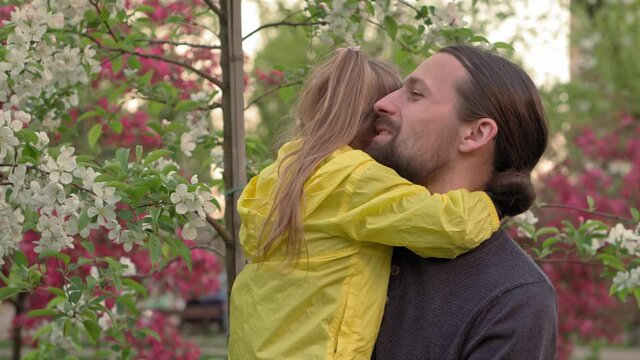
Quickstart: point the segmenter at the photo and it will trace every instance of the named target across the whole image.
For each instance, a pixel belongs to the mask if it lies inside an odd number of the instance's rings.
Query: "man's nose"
[[[396,91],[388,94],[384,97],[378,100],[374,105],[374,109],[378,115],[391,115],[397,113],[397,107],[394,100],[395,95]]]

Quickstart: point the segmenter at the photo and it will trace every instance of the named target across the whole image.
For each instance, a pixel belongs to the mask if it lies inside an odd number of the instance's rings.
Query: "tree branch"
[[[112,30],[109,25],[106,21],[102,21],[105,25],[108,31],[111,36],[116,42],[120,40],[118,38],[116,35]],[[93,5],[96,10],[98,14],[98,17],[100,17],[101,10],[97,2],[95,2],[91,0],[89,0],[89,3]]]
[[[212,0],[204,0],[204,1],[213,12],[219,17],[221,21],[225,18],[225,14],[222,13],[221,9],[212,2]]]
[[[421,13],[420,10],[409,3],[405,1],[401,1],[403,0],[399,1],[399,3],[404,5],[407,6],[412,9],[418,13]]]
[[[540,208],[562,209],[571,210],[593,215],[605,217],[632,224],[634,224],[637,222],[633,219],[627,218],[604,212],[593,210],[586,209],[574,206],[561,204],[542,204],[535,207]]]
[[[302,81],[296,81],[294,82],[290,82],[282,84],[260,95],[252,100],[245,106],[244,110],[248,110],[247,109],[261,100],[265,97],[270,95],[282,89],[287,87],[294,86],[302,84]]]
[[[201,48],[206,49],[217,50],[221,48],[221,46],[219,45],[211,45],[197,44],[185,42],[181,42],[165,40],[148,39],[147,41],[152,44],[165,44],[174,46],[178,46],[182,45],[191,47],[196,48]]]
[[[183,258],[180,256],[176,256],[170,260],[161,268],[156,270],[152,270],[148,273],[144,274],[137,274],[128,277],[132,278],[147,278],[156,273],[162,271],[175,262],[176,262]],[[211,246],[205,245],[198,245],[189,247],[189,250],[192,251],[197,249],[201,249],[210,251],[221,257],[221,259],[225,255],[220,251]]]
[[[571,259],[549,259],[539,258],[537,259],[532,259],[536,262],[543,263],[565,263],[586,266],[603,267],[605,266],[601,263],[593,261],[569,260]]]
[[[218,220],[214,218],[207,214],[206,218],[207,222],[212,226],[221,237],[225,243],[234,243],[232,234],[218,221]]]
[[[151,101],[164,104],[167,105],[174,106],[178,105],[175,103],[169,103],[165,101],[159,100],[161,99],[156,99],[143,96],[132,96],[135,98],[147,101]],[[207,106],[195,108],[194,110],[207,111],[219,108],[222,106],[221,103],[213,102],[215,103],[208,104]]]
[[[280,21],[282,22],[271,23],[265,24],[260,26],[242,38],[243,41],[258,32],[266,28],[272,27],[287,26],[297,27],[300,26],[327,25],[327,21],[318,21],[312,22],[308,21],[302,22],[298,22]]]
[[[103,47],[103,49],[124,53],[137,56],[144,58],[153,59],[173,64],[180,67],[187,69],[195,73],[220,88],[222,87],[222,82],[219,80],[188,64],[172,59],[157,55],[151,54],[142,53],[135,51],[128,50],[120,48],[108,47]]]

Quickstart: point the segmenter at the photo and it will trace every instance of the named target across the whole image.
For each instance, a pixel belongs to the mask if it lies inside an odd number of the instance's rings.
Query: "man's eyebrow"
[[[414,76],[410,76],[405,79],[404,84],[405,86],[412,87],[416,88],[416,87],[428,93],[432,91],[430,89],[426,82],[422,79]]]

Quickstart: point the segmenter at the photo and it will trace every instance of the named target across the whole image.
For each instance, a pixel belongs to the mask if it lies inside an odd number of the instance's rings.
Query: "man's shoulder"
[[[423,259],[405,249],[396,249],[394,252],[393,265],[404,271],[403,282],[407,281],[418,288],[422,286],[437,287],[447,287],[454,286],[459,291],[467,293],[473,296],[484,297],[500,293],[506,293],[520,286],[531,284],[540,284],[540,286],[552,288],[550,281],[538,266],[504,230],[498,230],[493,236],[476,248],[452,260],[444,259]],[[423,282],[419,279],[428,279]]]
[[[477,248],[451,260],[442,259],[422,258],[405,249],[395,248],[384,316],[376,346],[376,359],[417,359],[421,358],[454,359],[466,358],[465,354],[473,350],[476,345],[485,341],[487,336],[499,330],[512,334],[507,336],[530,334],[532,328],[544,328],[544,334],[518,342],[519,346],[528,343],[543,348],[555,345],[539,345],[540,341],[553,342],[556,319],[556,293],[548,279],[541,270],[521,248],[503,231],[499,231]]]

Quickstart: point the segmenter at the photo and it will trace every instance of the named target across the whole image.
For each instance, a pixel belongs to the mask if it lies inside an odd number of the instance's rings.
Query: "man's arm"
[[[556,358],[557,324],[557,303],[555,291],[551,285],[545,281],[521,285],[503,294],[487,306],[485,312],[479,317],[470,334],[462,354],[464,359],[472,360],[491,359],[547,360]]]

